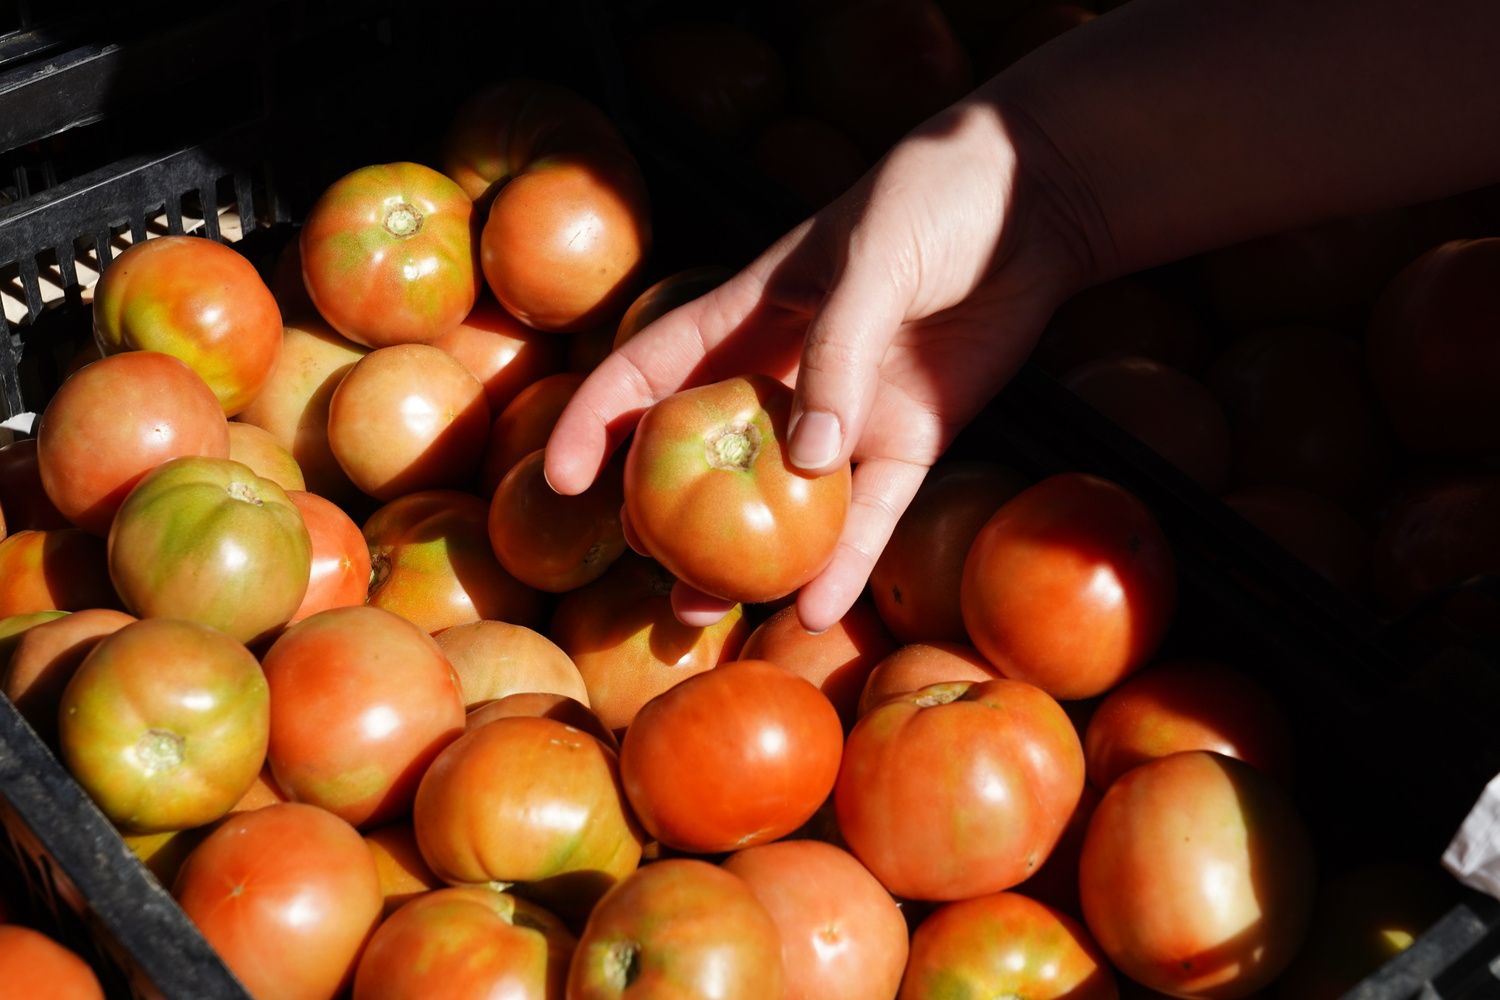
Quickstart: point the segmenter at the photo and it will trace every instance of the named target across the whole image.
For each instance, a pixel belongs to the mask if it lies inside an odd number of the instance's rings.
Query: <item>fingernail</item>
[[[831,412],[814,410],[805,412],[797,419],[791,430],[789,449],[789,457],[792,464],[800,469],[811,470],[821,469],[832,463],[837,457],[842,448],[840,420]]]

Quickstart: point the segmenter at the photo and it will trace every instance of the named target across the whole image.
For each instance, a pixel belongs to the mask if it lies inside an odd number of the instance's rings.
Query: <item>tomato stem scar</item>
[[[707,461],[710,466],[717,469],[746,471],[753,465],[761,446],[761,432],[752,424],[741,422],[718,428],[708,434],[705,440]]]
[[[419,211],[409,203],[401,202],[393,206],[387,211],[384,221],[385,228],[392,235],[398,238],[404,238],[415,234],[421,229],[423,218]]]

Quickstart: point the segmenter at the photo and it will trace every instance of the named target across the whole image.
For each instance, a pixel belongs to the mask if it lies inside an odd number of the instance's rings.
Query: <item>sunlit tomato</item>
[[[321,611],[337,607],[355,606],[365,603],[371,574],[370,552],[360,528],[335,504],[315,494],[296,490],[286,493],[300,514],[310,538],[310,569],[308,585],[302,601],[290,620],[295,623]]]
[[[473,708],[483,703],[518,693],[549,692],[564,695],[589,706],[589,696],[582,677],[570,657],[550,639],[524,626],[498,621],[486,620],[451,627],[436,633],[435,639],[451,662],[460,680],[466,707]]]
[[[90,364],[65,382],[43,412],[38,432],[38,462],[43,486],[56,508],[80,528],[102,537],[108,533],[113,516],[136,483],[150,470],[173,457],[196,455],[226,458],[229,448],[227,423],[211,390],[186,364],[165,354],[134,350]]]
[[[318,805],[356,826],[375,826],[406,813],[425,768],[462,731],[464,714],[458,679],[435,641],[409,622],[379,608],[353,607],[323,611],[289,628],[267,652],[262,663],[272,699],[268,761],[276,781],[292,800]]]
[[[228,457],[250,468],[256,475],[270,480],[287,491],[307,489],[304,477],[293,456],[268,432],[257,426],[232,420],[228,426],[230,442]]]
[[[871,604],[860,600],[837,622],[822,633],[814,634],[803,630],[794,607],[789,606],[775,613],[752,632],[739,654],[741,659],[769,661],[802,677],[816,685],[833,705],[846,725],[851,724],[856,715],[857,702],[875,665],[894,650],[895,645]]]
[[[97,283],[92,309],[95,339],[105,355],[139,350],[164,352],[183,361],[207,383],[227,416],[239,412],[256,397],[272,370],[281,347],[282,317],[275,299],[251,263],[234,249],[209,239],[187,236],[167,236],[133,244],[111,263]]]
[[[0,654],[0,665],[3,669],[3,692],[48,745],[55,745],[59,705],[63,692],[78,667],[101,639],[137,619],[123,612],[106,609],[85,609],[55,620],[34,625],[17,637],[6,667],[4,654]]]
[[[704,629],[680,624],[671,608],[672,578],[656,564],[627,552],[599,581],[565,596],[556,609],[549,634],[574,662],[588,690],[588,704],[613,731],[622,731],[647,701],[688,677],[735,658],[748,630],[741,606],[735,605],[721,621]]]
[[[1088,826],[1103,795],[1091,785],[1085,784],[1078,803],[1054,849],[1040,869],[1016,887],[1018,892],[1081,920],[1082,913],[1078,875],[1079,863]]]
[[[0,619],[0,673],[4,670],[12,657],[12,653],[22,637],[31,629],[38,625],[64,617],[70,612],[56,610],[47,610],[9,615]]]
[[[421,856],[411,822],[404,821],[366,832],[363,837],[375,861],[384,902],[384,911],[388,915],[399,907],[423,894],[443,887],[444,883],[433,874]]]
[[[616,350],[647,326],[669,312],[711,291],[732,276],[732,272],[722,267],[710,265],[693,268],[669,276],[655,283],[637,297],[622,317],[615,332],[613,346]]]
[[[104,993],[94,972],[82,958],[38,931],[15,924],[0,925],[0,980],[11,995],[39,1000],[103,1000]]]
[[[147,833],[204,825],[225,815],[251,786],[265,761],[270,709],[266,681],[254,657],[241,643],[211,628],[191,622],[156,619],[127,624],[98,643],[75,672],[64,691],[59,708],[59,743],[68,769],[109,818],[125,831]]]
[[[0,447],[0,509],[3,509],[8,532],[13,533],[23,530],[45,530],[70,527],[71,523],[54,505],[43,488],[38,465],[36,438],[25,438]]]
[[[566,917],[583,915],[606,890],[635,870],[641,855],[642,835],[631,816],[620,785],[615,754],[591,736],[553,720],[534,717],[500,718],[459,738],[435,760],[420,783],[414,809],[414,827],[422,854],[435,874],[453,884],[528,883],[516,890],[553,908]]]
[[[1491,474],[1450,477],[1409,489],[1396,498],[1383,518],[1373,549],[1371,565],[1372,587],[1386,612],[1401,613],[1436,591],[1480,574],[1500,572],[1500,476]]]
[[[785,93],[785,75],[775,50],[765,40],[734,24],[701,23],[670,23],[651,28],[627,42],[626,61],[632,76],[653,101],[705,134],[733,142],[746,140],[757,126],[779,108]]]
[[[850,854],[832,845],[809,839],[758,845],[731,855],[721,866],[744,880],[775,922],[779,933],[787,1000],[885,1000],[896,993],[908,953],[907,928],[899,907],[877,880]]]
[[[648,865],[617,886],[594,910],[580,939],[568,979],[568,1000],[623,1000],[627,997],[713,997],[717,1000],[778,1000],[785,995],[780,936],[775,922],[744,881],[727,871],[699,860],[671,859]]]
[[[531,625],[541,614],[541,595],[512,577],[495,558],[488,536],[486,503],[473,495],[446,490],[431,490],[407,494],[374,512],[363,527],[372,566],[368,603],[403,616],[430,634],[455,625],[488,619]]]
[[[790,115],[775,119],[765,126],[755,139],[750,156],[760,173],[795,196],[806,209],[815,210],[827,205],[854,185],[870,165],[868,159],[848,137],[826,122],[802,115]]]
[[[456,182],[425,166],[404,162],[362,167],[330,185],[310,211],[299,236],[304,282],[319,313],[345,337],[373,348],[410,343],[428,343],[457,326],[473,310],[479,290],[473,241],[474,205]]]
[[[438,996],[507,997],[562,1000],[569,964],[576,941],[559,919],[540,907],[491,888],[445,888],[413,901],[386,920],[374,934],[360,960],[354,983],[353,1000],[425,1000]]]
[[[1245,763],[1210,752],[1190,751],[1148,762],[1124,774],[1108,789],[1089,826],[1080,866],[1080,884],[1085,920],[1105,954],[1122,973],[1151,988],[1178,996],[1233,998],[1248,996],[1272,981],[1296,955],[1309,925],[1314,881],[1312,851],[1308,834],[1289,799],[1272,780]]]
[[[1027,483],[1018,473],[989,462],[942,460],[932,468],[894,530],[871,573],[870,582],[874,602],[890,632],[902,642],[970,642],[962,618],[959,595],[964,563],[975,536],[1000,506],[1021,491]]]
[[[119,599],[110,581],[104,541],[76,529],[55,529],[46,531],[20,531],[0,541],[0,618],[50,610],[71,611],[101,607],[118,607]]]
[[[914,643],[902,647],[883,658],[872,670],[861,693],[856,714],[860,717],[891,696],[913,692],[934,684],[958,682],[979,682],[996,679],[999,675],[994,666],[971,646],[954,643]]]
[[[162,617],[185,619],[212,626],[243,642],[250,642],[287,622],[300,604],[308,586],[311,555],[309,535],[295,506],[279,486],[255,475],[246,467],[225,458],[177,458],[156,468],[137,484],[116,517],[108,539],[109,574],[126,606],[141,618]]]
[[[354,497],[356,490],[334,456],[328,438],[328,412],[333,393],[347,372],[369,351],[344,339],[319,319],[304,317],[284,327],[282,355],[258,398],[238,416],[239,421],[266,429],[278,443],[291,452],[304,476],[308,490],[338,503]]]
[[[1072,3],[1045,3],[1033,8],[1011,22],[1003,33],[994,40],[985,56],[979,60],[979,76],[987,79],[1059,36],[1094,19],[1097,15],[1091,10]]]
[[[419,490],[464,485],[472,476],[490,425],[483,387],[456,359],[434,347],[416,343],[378,349],[359,361],[335,390],[329,408],[328,442],[339,464],[357,487],[377,499],[388,501]]]
[[[1087,931],[1069,916],[1017,893],[1004,892],[946,904],[924,920],[912,936],[910,961],[901,984],[899,1000],[935,1000],[948,996],[1016,996],[1036,1000],[1115,1000],[1119,993],[1112,970]]]
[[[851,476],[847,466],[825,476],[802,475],[783,455],[792,394],[789,388],[765,376],[743,376],[677,393],[648,409],[636,428],[625,464],[625,503],[632,529],[648,552],[677,577],[704,592],[734,601],[759,602],[783,597],[812,579],[831,559],[849,507]]]
[[[585,493],[570,496],[556,493],[547,482],[543,470],[544,452],[539,449],[513,467],[506,475],[493,495],[488,514],[488,534],[492,548],[501,565],[524,584],[558,594],[586,585],[601,576],[627,547],[620,519],[623,496],[619,461],[609,464]]]
[[[497,417],[491,429],[481,467],[480,479],[483,495],[492,495],[507,472],[525,456],[544,447],[558,418],[584,379],[579,373],[567,372],[544,377],[519,392]]]
[[[619,745],[614,733],[603,725],[597,716],[582,703],[568,696],[551,692],[518,692],[495,700],[482,703],[469,711],[465,723],[466,731],[472,731],[496,719],[519,716],[542,717],[558,721],[595,737],[612,750],[618,751]]]
[[[184,861],[216,827],[216,822],[199,827],[151,834],[124,835],[123,839],[131,851],[164,886],[172,887]],[[248,812],[287,801],[285,797],[263,768],[248,790],[230,810],[230,814]]]
[[[1191,307],[1143,282],[1127,278],[1114,280],[1080,291],[1059,307],[1040,338],[1035,355],[1037,361],[1058,376],[1095,360],[1130,356],[1145,357],[1182,370],[1193,370],[1199,354],[1199,323]]]
[[[374,860],[353,827],[325,811],[304,804],[285,803],[230,817],[189,856],[176,880],[173,893],[184,911],[253,997],[329,1000],[340,993],[353,977],[358,956],[379,921],[383,904]]]
[[[1223,502],[1314,571],[1345,591],[1355,593],[1363,591],[1368,583],[1366,573],[1370,541],[1365,530],[1353,517],[1327,498],[1295,487],[1262,486],[1241,488],[1225,496]]]
[[[542,378],[562,370],[565,362],[564,345],[558,339],[532,329],[519,322],[491,299],[484,296],[460,325],[433,341],[433,345],[454,357],[483,385],[490,414],[499,414],[521,390]]]
[[[975,646],[1006,676],[1034,683],[1059,699],[1087,698],[1107,690],[1150,659],[1166,630],[1176,604],[1175,562],[1167,540],[1146,506],[1120,486],[1086,474],[1054,474],[1004,504],[979,531],[966,561],[961,591],[962,619]]]
[[[886,701],[861,718],[849,735],[834,796],[839,826],[853,853],[895,894],[919,899],[952,900],[1001,890],[1020,883],[1043,864],[1061,836],[1084,785],[1084,757],[1074,726],[1058,704],[1042,690],[1018,681],[999,679],[977,683],[939,684]]]

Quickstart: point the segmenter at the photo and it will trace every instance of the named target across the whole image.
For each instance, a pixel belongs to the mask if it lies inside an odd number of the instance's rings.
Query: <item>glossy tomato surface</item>
[[[485,620],[451,627],[436,633],[435,639],[451,662],[461,682],[466,707],[473,708],[485,702],[527,692],[554,692],[589,705],[588,692],[579,671],[567,654],[551,640],[530,628],[505,622]]]
[[[542,378],[562,370],[566,361],[564,344],[556,338],[530,328],[514,318],[489,297],[484,296],[459,326],[433,341],[433,345],[454,357],[483,385],[490,414],[499,414],[520,391]]]
[[[731,277],[732,273],[726,268],[710,265],[689,269],[666,277],[649,287],[635,299],[620,320],[615,332],[613,347],[617,349],[647,326],[667,313],[711,291]]]
[[[970,645],[953,643],[913,643],[901,647],[884,658],[873,668],[862,691],[857,708],[857,716],[862,716],[891,696],[905,694],[936,684],[955,682],[980,682],[995,679],[1000,676],[992,664]]]
[[[561,495],[550,487],[543,472],[544,452],[539,449],[520,461],[505,476],[492,497],[488,515],[488,535],[494,554],[506,571],[525,584],[547,592],[560,593],[579,588],[599,578],[627,548],[620,517],[624,494],[619,460],[611,461],[583,494]]]
[[[583,375],[565,371],[544,377],[521,390],[496,418],[490,430],[480,474],[481,489],[484,495],[492,495],[507,472],[524,457],[544,447],[562,411],[583,381]]]
[[[368,831],[364,835],[364,839],[375,861],[384,903],[384,912],[388,916],[396,909],[421,895],[443,887],[444,883],[433,874],[421,857],[412,824],[407,820]]]
[[[133,616],[111,609],[84,609],[51,621],[39,622],[18,635],[8,652],[0,645],[0,688],[48,745],[55,745],[59,706],[64,689],[83,660],[100,640],[136,620]]]
[[[230,443],[228,457],[248,467],[257,475],[270,480],[286,491],[307,489],[305,479],[294,457],[267,431],[254,425],[231,420],[228,425]]]
[[[43,531],[19,531],[0,541],[0,618],[46,611],[74,611],[90,608],[119,606],[119,599],[110,583],[105,545],[102,540],[77,529],[65,528]]]
[[[466,731],[473,731],[494,720],[518,716],[541,717],[558,721],[595,737],[611,750],[618,752],[619,744],[612,731],[605,727],[595,714],[582,703],[565,695],[549,692],[518,692],[498,699],[484,702],[469,711],[465,723]]]
[[[789,606],[775,613],[752,632],[741,651],[740,658],[769,661],[815,684],[834,706],[846,726],[853,723],[859,698],[875,665],[894,650],[894,643],[871,604],[862,600],[855,603],[840,620],[821,633],[810,633],[803,629],[794,607]]]
[[[0,925],[0,981],[13,996],[62,1000],[103,1000],[104,994],[96,975],[86,962],[75,953],[38,931],[12,923]]]
[[[302,601],[289,621],[296,622],[322,611],[337,607],[355,606],[365,603],[371,574],[370,553],[359,527],[335,504],[315,494],[296,490],[286,493],[300,513],[310,538],[310,569],[308,585]]]

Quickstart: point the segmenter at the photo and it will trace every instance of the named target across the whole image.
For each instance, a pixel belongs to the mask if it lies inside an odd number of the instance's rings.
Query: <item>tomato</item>
[[[460,325],[433,341],[433,345],[454,357],[483,385],[489,410],[492,415],[499,414],[520,391],[540,379],[563,369],[565,358],[563,346],[557,339],[526,327],[488,297],[483,297]]]
[[[172,886],[185,860],[219,824],[211,823],[200,827],[150,834],[124,835],[123,839],[131,851],[164,886]],[[263,769],[247,791],[229,811],[230,815],[252,811],[286,801],[285,797]]]
[[[1097,16],[1092,10],[1070,3],[1045,3],[1026,12],[1011,22],[1003,33],[994,40],[981,62],[980,77],[989,79],[1026,55],[1076,27],[1086,24]]]
[[[732,142],[748,139],[754,128],[777,110],[785,95],[785,75],[775,50],[760,37],[735,25],[720,23],[670,23],[650,28],[628,42],[625,55],[631,75],[652,101],[707,135]]]
[[[977,683],[938,684],[886,701],[861,718],[848,737],[834,796],[839,826],[853,853],[895,894],[919,899],[952,900],[1001,890],[1018,884],[1043,864],[1058,841],[1078,801],[1084,782],[1084,758],[1075,730],[1063,710],[1044,691],[1019,681],[1000,679]]]
[[[443,887],[443,882],[433,874],[421,856],[411,822],[404,821],[366,832],[364,839],[375,861],[384,902],[384,911],[387,916],[401,906],[420,896]]]
[[[232,420],[228,426],[230,442],[229,458],[248,467],[257,475],[270,480],[286,491],[305,490],[306,484],[300,468],[291,454],[268,432],[257,426]]]
[[[18,636],[9,656],[9,665],[3,669],[3,692],[50,747],[56,745],[59,706],[63,692],[79,665],[100,640],[137,620],[122,612],[106,609],[85,609],[55,620],[36,624]],[[5,656],[0,653],[0,666],[4,666]]]
[[[462,731],[464,714],[458,679],[435,641],[407,621],[377,608],[351,607],[324,611],[290,627],[267,652],[262,663],[272,699],[268,761],[279,786],[294,800],[317,805],[353,825],[372,827],[403,815],[409,808],[425,768]]]
[[[541,596],[511,576],[496,560],[488,537],[486,503],[473,495],[447,490],[430,490],[404,495],[373,513],[363,527],[372,567],[368,603],[403,616],[430,634],[455,625],[487,619],[526,624],[535,622],[541,611]]]
[[[1230,434],[1224,412],[1212,394],[1198,381],[1172,368],[1142,357],[1101,359],[1070,372],[1061,380],[1070,390],[1165,459],[1208,492],[1217,494],[1226,487],[1230,469]]]
[[[1088,828],[1080,865],[1080,884],[1085,921],[1103,950],[1118,970],[1148,987],[1178,996],[1233,998],[1250,995],[1268,984],[1288,965],[1300,947],[1309,925],[1314,881],[1312,850],[1308,834],[1290,801],[1274,782],[1248,764],[1210,752],[1188,751],[1146,763],[1122,775],[1105,794]]]
[[[1147,507],[1115,483],[1073,472],[1052,476],[1024,491],[1001,507],[981,529],[966,560],[961,590],[961,605],[965,626],[975,646],[1007,676],[1038,685],[1056,698],[1080,700],[1108,690],[1151,658],[1166,631],[1176,604],[1175,562],[1169,545]]]
[[[941,460],[930,470],[908,508],[902,515],[871,573],[870,584],[875,604],[891,633],[900,641],[969,643],[960,608],[960,588],[964,563],[975,536],[999,507],[1027,486],[1021,475],[990,462]]]
[[[0,925],[0,980],[14,996],[60,1000],[103,1000],[104,993],[95,973],[81,957],[40,932],[14,924]]]
[[[300,621],[316,613],[336,607],[357,606],[365,603],[371,574],[370,553],[360,528],[335,504],[315,494],[293,490],[286,493],[300,514],[310,538],[310,568],[308,585],[302,601],[290,621]]]
[[[828,796],[838,773],[842,733],[836,711],[815,685],[766,661],[743,660],[692,676],[645,704],[625,732],[620,757],[621,778],[633,808],[645,829],[662,844],[681,850],[708,853],[731,850],[779,838],[805,823]],[[682,760],[693,760],[692,768],[681,768]]]
[[[465,725],[466,731],[473,731],[496,719],[520,716],[548,718],[565,724],[595,737],[613,751],[619,751],[618,741],[611,730],[605,727],[596,715],[582,703],[565,695],[549,692],[519,692],[475,706],[467,715]]]
[[[488,516],[488,534],[494,554],[505,569],[527,585],[556,594],[579,588],[600,577],[627,547],[620,520],[623,493],[619,462],[609,464],[585,493],[571,496],[560,495],[549,486],[543,470],[544,452],[537,449],[508,472],[493,495]]]
[[[102,540],[76,529],[56,529],[44,531],[20,531],[0,541],[0,618],[51,610],[71,611],[101,607],[118,607],[119,599],[110,583],[105,544]]]
[[[69,612],[54,610],[48,610],[10,615],[0,619],[0,675],[6,669],[21,638],[31,629],[38,625],[65,617]]]
[[[364,167],[339,179],[324,192],[307,216],[300,237],[304,283],[320,315],[344,337],[373,348],[412,343],[428,343],[459,325],[475,306],[479,289],[473,241],[474,205],[456,182],[425,166],[404,162]]]
[[[575,941],[561,921],[540,907],[491,888],[446,888],[427,895],[401,908],[376,930],[360,960],[354,983],[353,1000],[423,1000],[437,996],[507,997],[561,1000]]]
[[[615,755],[596,739],[554,720],[534,717],[501,718],[464,735],[439,755],[423,777],[414,806],[414,827],[422,854],[435,874],[453,884],[528,883],[517,891],[557,909],[565,918],[586,913],[603,893],[638,867],[643,839],[621,791]]]
[[[794,607],[789,606],[775,613],[751,633],[740,653],[740,659],[767,660],[802,677],[817,686],[833,705],[847,726],[856,716],[856,705],[870,673],[878,662],[894,650],[894,644],[871,604],[860,600],[842,618],[822,633],[814,634],[803,630]]]
[[[1085,929],[1065,914],[1017,893],[1003,892],[947,904],[926,918],[912,936],[910,961],[901,984],[899,1000],[930,1000],[950,996],[1014,996],[1037,1000],[1113,1000],[1120,995],[1110,966]]]
[[[808,476],[793,469],[783,455],[792,391],[766,376],[744,376],[680,392],[652,406],[637,425],[625,464],[625,507],[632,528],[647,551],[680,579],[706,593],[734,601],[759,602],[780,598],[811,580],[831,560],[850,502],[851,477],[848,465],[826,476]]]
[[[862,716],[891,696],[905,694],[936,684],[955,682],[980,682],[996,679],[999,675],[993,666],[971,646],[953,643],[915,643],[901,647],[884,658],[873,668],[862,691],[856,714]]]
[[[1403,491],[1387,509],[1374,543],[1371,568],[1372,586],[1384,610],[1398,614],[1409,610],[1424,598],[1476,575],[1500,571],[1500,476],[1489,474],[1444,477]]]
[[[735,658],[748,630],[741,606],[735,605],[721,621],[704,629],[681,624],[670,607],[671,577],[654,563],[628,552],[598,581],[565,596],[556,609],[549,634],[574,662],[587,687],[588,703],[606,725],[617,733],[623,730],[647,701],[688,677]]]
[[[228,458],[179,458],[158,467],[137,484],[115,519],[108,541],[109,573],[126,606],[141,618],[164,617],[192,620],[220,629],[241,642],[250,642],[287,622],[298,608],[308,587],[311,557],[310,538],[296,507],[280,487]]]
[[[345,502],[356,495],[355,488],[335,458],[329,442],[328,415],[333,393],[343,378],[368,351],[340,337],[320,319],[302,318],[284,327],[282,355],[258,398],[238,416],[239,421],[266,429],[279,444],[290,451],[305,476],[307,489],[336,502]]]
[[[895,996],[908,953],[907,927],[899,907],[877,880],[850,854],[834,846],[809,839],[765,844],[744,849],[727,858],[721,867],[744,880],[775,922],[779,932],[787,1000],[873,1000]]]
[[[419,490],[462,485],[471,479],[489,427],[489,415],[482,385],[456,359],[434,347],[416,343],[378,349],[360,360],[335,389],[329,407],[328,442],[340,466],[359,490],[387,502]]]
[[[1088,826],[1102,796],[1092,785],[1085,784],[1078,803],[1070,817],[1061,837],[1046,861],[1037,872],[1016,887],[1018,891],[1028,897],[1074,917],[1081,918],[1082,913],[1078,875],[1079,863]]]
[[[491,429],[481,467],[480,479],[483,495],[492,495],[507,472],[529,454],[544,447],[558,418],[584,379],[580,374],[569,372],[544,377],[521,391],[497,417]]]
[[[524,692],[551,692],[566,696],[588,706],[589,698],[582,676],[568,655],[551,640],[527,627],[498,621],[479,621],[443,629],[434,636],[459,676],[466,706],[471,709],[485,702]]]
[[[673,274],[652,285],[636,298],[621,318],[614,335],[613,348],[617,349],[649,325],[669,312],[708,293],[732,277],[732,272],[722,267],[710,265],[693,268]]]
[[[760,174],[794,195],[805,209],[816,210],[828,204],[851,188],[866,171],[869,161],[851,139],[832,126],[818,119],[801,115],[788,115],[774,119],[760,131],[749,154]]]
[[[92,309],[95,339],[105,356],[126,351],[160,351],[182,360],[207,383],[227,416],[239,412],[257,396],[275,364],[281,347],[282,319],[278,304],[252,264],[236,250],[209,239],[190,236],[166,236],[132,244],[109,265],[96,285]]]
[[[1200,335],[1198,318],[1186,303],[1136,279],[1121,278],[1085,289],[1063,303],[1056,311],[1039,340],[1035,355],[1039,364],[1059,375],[1100,359],[1133,356],[1148,358],[1181,370],[1193,370],[1198,359]]]
[[[1263,486],[1242,488],[1224,497],[1224,503],[1315,572],[1346,592],[1357,593],[1366,589],[1368,556],[1370,543],[1364,528],[1339,506],[1322,496],[1294,487]]]
[[[8,531],[12,533],[22,530],[46,530],[71,527],[71,523],[54,505],[43,488],[38,463],[36,438],[25,438],[0,447],[0,509],[3,509]]]
[[[226,459],[229,449],[227,424],[213,392],[186,364],[166,354],[135,350],[90,364],[66,381],[48,405],[39,423],[37,453],[41,481],[52,503],[77,526],[96,535],[107,535],[115,514],[133,487],[145,474],[169,459],[198,455]]]
[[[329,1000],[341,992],[352,978],[358,956],[381,916],[382,902],[374,860],[353,828],[329,813],[305,804],[285,803],[230,817],[188,857],[175,883],[174,894],[185,913],[253,996],[316,1000]]]
[[[778,1000],[785,995],[779,932],[774,921],[743,879],[700,860],[668,859],[642,868],[603,899],[591,915],[579,942],[568,978],[568,1000],[615,1000],[626,997],[675,997],[723,1000]]]

